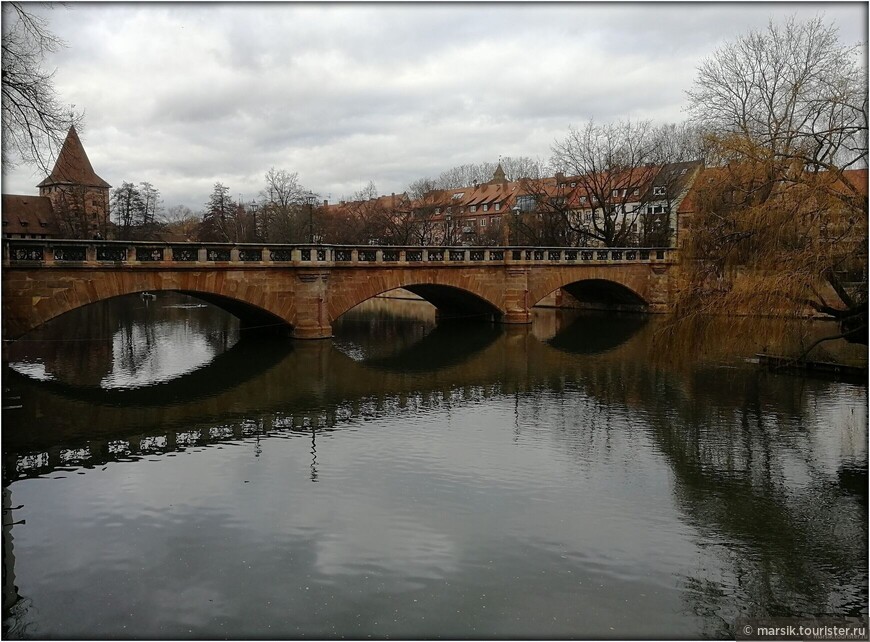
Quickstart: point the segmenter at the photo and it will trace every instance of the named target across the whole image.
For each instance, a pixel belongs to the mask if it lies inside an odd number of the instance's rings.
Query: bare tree
[[[144,217],[144,205],[141,192],[134,184],[125,181],[118,187],[113,189],[110,198],[110,212],[115,221],[117,238],[122,239],[131,239],[133,227],[142,225]]]
[[[491,180],[500,163],[507,181],[515,181],[525,178],[539,178],[543,172],[540,162],[527,157],[502,157],[497,164],[490,162],[467,164],[456,166],[441,173],[435,183],[438,189],[451,189],[470,186],[485,183]]]
[[[63,42],[47,29],[46,20],[27,10],[19,2],[5,2],[2,7],[2,114],[3,136],[3,167],[7,169],[21,162],[35,165],[45,173],[49,173],[51,160],[60,148],[71,124],[81,125],[82,115],[73,113],[71,106],[62,105],[55,91],[53,80],[54,72],[49,72],[42,68],[46,55],[64,46]]]
[[[840,45],[836,28],[817,19],[799,23],[792,18],[781,25],[770,24],[765,32],[752,32],[721,48],[700,67],[694,88],[689,93],[693,118],[712,133],[707,137],[712,156],[720,161],[719,168],[707,172],[696,197],[697,205],[684,263],[686,282],[677,303],[683,317],[710,311],[753,309],[800,315],[811,309],[839,320],[842,338],[863,343],[867,342],[867,171],[849,172],[851,168],[867,166],[867,91],[859,69],[857,48]]]
[[[188,207],[183,205],[176,205],[163,210],[161,217],[165,232],[169,235],[180,240],[184,240],[191,241],[200,240],[198,235],[201,225],[201,219],[197,216],[195,212]]]
[[[792,16],[782,26],[771,22],[764,32],[751,32],[720,48],[700,66],[693,89],[687,92],[693,121],[711,132],[722,160],[743,159],[750,151],[760,161],[782,161],[789,165],[795,160],[813,171],[823,169],[834,171],[867,165],[867,99],[866,70],[860,65],[861,47],[841,45],[834,24],[825,24],[821,17],[800,23]]]
[[[308,240],[307,221],[303,220],[306,215],[305,209],[310,194],[299,182],[297,173],[290,173],[283,169],[277,170],[273,167],[265,174],[265,185],[260,195],[259,212],[259,221],[260,233],[264,239],[270,242],[299,243]]]
[[[571,127],[565,138],[554,143],[551,163],[558,172],[570,175],[577,188],[580,216],[567,216],[564,223],[575,232],[583,234],[607,246],[629,245],[648,200],[654,196],[650,187],[660,168],[661,157],[655,144],[655,131],[650,121],[631,122],[627,121],[603,125],[591,121],[579,129]],[[562,208],[566,214],[574,210]],[[521,204],[521,209],[528,209]]]
[[[142,224],[145,226],[152,226],[157,222],[162,204],[159,191],[152,183],[145,181],[139,183],[138,190],[142,200]]]

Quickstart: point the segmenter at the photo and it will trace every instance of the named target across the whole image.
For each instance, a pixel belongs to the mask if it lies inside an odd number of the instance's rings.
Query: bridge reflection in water
[[[376,301],[365,312],[345,318],[333,342],[237,341],[232,323],[222,327],[225,350],[197,369],[152,386],[102,388],[111,367],[93,362],[87,366],[101,376],[36,381],[10,369],[4,372],[8,398],[4,412],[4,507],[12,502],[8,489],[27,477],[44,477],[203,448],[255,442],[258,457],[281,437],[305,439],[310,482],[333,478],[343,433],[380,418],[463,413],[511,402],[514,408],[511,427],[519,444],[515,456],[549,447],[560,455],[548,464],[562,470],[566,484],[607,469],[625,480],[613,493],[626,493],[642,479],[655,479],[671,492],[678,523],[668,523],[665,516],[618,516],[627,530],[608,535],[611,547],[587,559],[579,552],[563,551],[559,564],[579,574],[584,567],[609,564],[608,555],[634,556],[631,546],[648,547],[679,571],[655,581],[679,588],[682,613],[659,623],[623,622],[617,634],[664,632],[719,638],[733,635],[732,624],[739,615],[829,613],[856,615],[867,612],[866,391],[846,384],[769,375],[734,361],[725,369],[719,363],[658,364],[650,359],[650,345],[659,323],[642,316],[589,315],[562,311],[538,311],[534,326],[435,325],[432,310],[419,311],[419,304]],[[524,509],[550,525],[535,537],[557,537],[564,512],[543,513],[544,502],[532,502]],[[31,616],[9,607],[6,631],[18,631]],[[607,630],[586,614],[590,629],[573,629],[578,636],[607,637]],[[13,573],[8,573],[3,595],[22,605]],[[528,474],[518,460],[510,492],[523,493],[518,481]],[[529,630],[512,628],[512,632],[566,633],[539,622]],[[405,632],[469,632],[446,625],[437,628],[399,629]],[[669,472],[669,482],[648,473],[660,460]],[[13,569],[12,546],[7,525],[4,564]],[[78,360],[53,350],[54,367]],[[527,579],[523,595],[550,590]],[[670,538],[684,541],[679,551],[658,548]],[[412,311],[400,319],[389,312],[402,307]],[[113,338],[119,329],[110,323],[102,328]],[[508,631],[493,624],[487,631],[500,635]],[[818,452],[838,453],[822,460]]]

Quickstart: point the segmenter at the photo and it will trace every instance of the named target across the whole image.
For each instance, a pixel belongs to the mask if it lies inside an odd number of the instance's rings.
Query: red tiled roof
[[[80,140],[76,130],[73,125],[69,131],[50,175],[37,185],[37,187],[70,183],[92,187],[108,188],[112,187],[95,173]]]
[[[51,201],[48,197],[35,196],[2,194],[2,235],[34,235],[59,236],[60,232],[54,215]]]

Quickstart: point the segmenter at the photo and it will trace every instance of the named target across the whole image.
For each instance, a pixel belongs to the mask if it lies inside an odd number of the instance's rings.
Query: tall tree
[[[690,112],[694,122],[712,133],[715,147],[724,161],[751,159],[763,162],[774,161],[790,166],[795,161],[814,172],[823,169],[834,171],[867,165],[867,99],[866,72],[860,65],[861,47],[840,44],[837,28],[820,17],[801,22],[792,17],[779,26],[771,21],[765,31],[753,31],[720,48],[700,66],[693,88],[688,92]]]
[[[116,225],[118,239],[131,239],[133,228],[143,225],[145,214],[145,208],[141,192],[133,183],[123,181],[121,186],[113,189],[110,198],[110,213]]]
[[[752,308],[800,315],[811,309],[840,320],[840,335],[850,341],[867,342],[867,215],[866,172],[849,172],[851,168],[867,168],[867,91],[857,48],[840,44],[836,28],[818,19],[798,23],[793,17],[781,25],[771,23],[764,32],[751,32],[722,47],[701,66],[689,97],[694,121],[709,130],[709,149],[720,168],[708,171],[696,197],[697,205],[683,263],[686,281],[678,301],[683,318],[702,312]]]
[[[590,121],[580,128],[571,127],[566,137],[553,143],[551,164],[559,172],[571,176],[571,181],[576,183],[580,208],[587,219],[569,215],[573,210],[562,207],[560,211],[568,226],[607,246],[628,246],[647,202],[655,196],[650,188],[663,160],[656,145],[655,129],[650,121],[624,121],[602,125]]]
[[[138,190],[142,201],[142,223],[145,227],[154,225],[158,218],[162,204],[159,190],[150,183],[146,181],[139,182]]]
[[[308,242],[306,211],[310,194],[298,180],[298,174],[281,169],[277,170],[273,167],[265,175],[265,185],[260,195],[259,218],[260,232],[264,239],[271,242],[295,243]]]
[[[64,46],[63,42],[48,30],[45,20],[17,2],[5,2],[2,6],[2,89],[3,167],[9,168],[20,162],[35,165],[45,173],[49,173],[51,160],[60,148],[71,124],[80,125],[82,117],[73,112],[71,107],[60,103],[54,85],[54,72],[48,72],[43,67],[45,56]]]
[[[202,241],[236,242],[234,218],[236,211],[236,204],[230,196],[230,188],[217,181],[214,186],[213,191],[206,204],[198,236]]]

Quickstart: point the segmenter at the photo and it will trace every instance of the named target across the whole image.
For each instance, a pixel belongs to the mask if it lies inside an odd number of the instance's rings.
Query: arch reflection
[[[581,355],[592,355],[606,353],[629,341],[648,325],[650,319],[649,315],[609,312],[578,311],[573,313],[564,313],[564,322],[568,321],[546,343],[553,348],[567,353]]]

